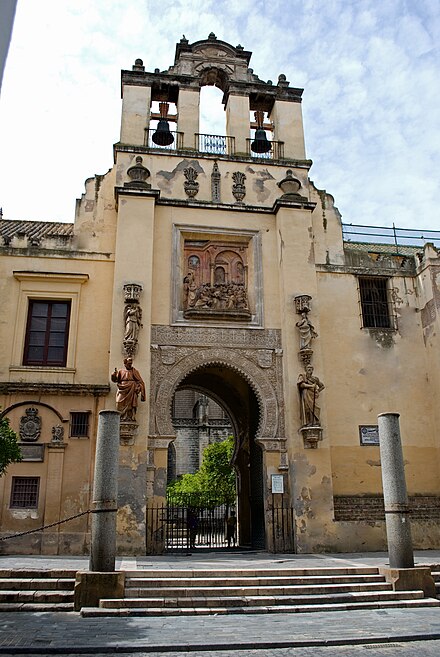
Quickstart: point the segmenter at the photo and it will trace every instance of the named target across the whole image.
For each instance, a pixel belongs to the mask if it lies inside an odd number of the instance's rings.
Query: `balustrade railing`
[[[169,131],[169,134],[173,136],[173,142],[168,145],[160,145],[155,143],[152,138],[154,133],[156,132],[156,128],[145,128],[144,146],[150,148],[157,149],[161,149],[173,151],[181,149],[183,144],[183,133],[176,131]]]
[[[215,135],[196,133],[195,136],[196,144],[195,146],[197,151],[207,153],[221,155],[234,155],[235,149],[235,141],[234,137],[228,136]]]
[[[284,142],[280,141],[269,141],[270,146],[270,150],[265,153],[257,153],[252,150],[251,145],[254,139],[249,138],[247,141],[247,155],[253,158],[275,160],[284,159]]]

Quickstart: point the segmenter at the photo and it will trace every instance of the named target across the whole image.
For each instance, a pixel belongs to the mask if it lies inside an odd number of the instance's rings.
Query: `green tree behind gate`
[[[234,436],[229,436],[226,440],[212,444],[205,448],[200,469],[195,474],[185,474],[176,481],[170,484],[167,489],[167,498],[169,503],[177,505],[187,505],[208,507],[217,506],[221,504],[231,505],[235,503],[236,496],[235,473],[231,463],[234,450]]]

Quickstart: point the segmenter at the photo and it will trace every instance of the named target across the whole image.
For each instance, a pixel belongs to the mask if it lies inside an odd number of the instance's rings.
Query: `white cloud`
[[[437,173],[440,167],[440,113],[439,54],[440,20],[437,0],[387,0],[378,4],[377,0],[275,0],[268,2],[249,0],[111,0],[20,0],[2,91],[0,107],[0,202],[7,217],[18,219],[73,220],[75,200],[83,191],[83,180],[96,173],[104,173],[112,164],[112,145],[119,137],[120,103],[120,69],[130,69],[137,56],[143,58],[146,70],[165,69],[173,63],[175,44],[184,33],[191,42],[202,39],[214,30],[218,38],[253,51],[251,65],[262,80],[275,80],[282,71],[293,86],[304,86],[303,107],[308,154],[314,161],[311,176],[315,183],[333,194],[346,222],[369,223],[439,228],[436,209]],[[224,131],[224,113],[218,94],[206,102],[205,117],[214,132]]]

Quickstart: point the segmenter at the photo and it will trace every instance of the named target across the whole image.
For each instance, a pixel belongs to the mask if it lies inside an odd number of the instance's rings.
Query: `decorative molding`
[[[151,341],[153,345],[169,348],[173,346],[177,347],[186,346],[220,346],[235,349],[262,349],[281,350],[281,331],[277,329],[266,329],[260,330],[241,328],[179,327],[158,325],[151,325]]]
[[[257,438],[274,441],[277,450],[280,450],[280,436],[284,436],[284,405],[281,358],[272,359],[272,364],[263,370],[258,361],[259,355],[258,348],[253,348],[242,337],[240,341],[243,348],[237,349],[225,346],[232,343],[230,334],[225,341],[226,335],[235,331],[225,332],[221,329],[183,329],[152,326],[152,341],[163,342],[166,335],[170,346],[175,346],[175,362],[171,365],[164,364],[157,344],[152,344],[150,407],[155,409],[150,418],[151,433],[162,435],[173,435],[171,410],[174,393],[181,381],[192,372],[208,365],[215,365],[231,369],[243,377],[253,390],[259,403],[260,417]],[[279,331],[273,330],[269,335],[261,336],[259,342],[278,343],[280,338]],[[192,341],[192,346],[175,345],[180,341],[185,342]],[[211,340],[216,347],[202,348]],[[248,336],[252,339],[253,331],[245,331]]]
[[[51,442],[54,443],[63,443],[64,441],[64,427],[59,424],[52,427],[52,438]]]
[[[211,195],[213,203],[221,203],[221,174],[218,165],[217,160],[214,160],[213,167],[211,175]]]
[[[143,288],[141,284],[133,283],[128,283],[123,286],[124,295],[124,299],[125,303],[139,303],[140,298]]]
[[[62,395],[85,396],[105,396],[109,394],[111,387],[107,384],[66,384],[52,383],[42,381],[38,383],[20,382],[0,382],[0,394],[4,394],[8,395],[29,393],[40,397],[40,395]]]

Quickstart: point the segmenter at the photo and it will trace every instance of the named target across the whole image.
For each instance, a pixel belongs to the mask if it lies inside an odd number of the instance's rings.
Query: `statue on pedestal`
[[[146,396],[145,389],[145,385],[141,376],[137,369],[133,368],[133,360],[130,356],[124,359],[124,368],[119,370],[116,367],[111,376],[111,380],[117,384],[116,403],[117,409],[121,414],[121,422],[135,422],[139,393],[141,396],[141,401],[145,401]]]

